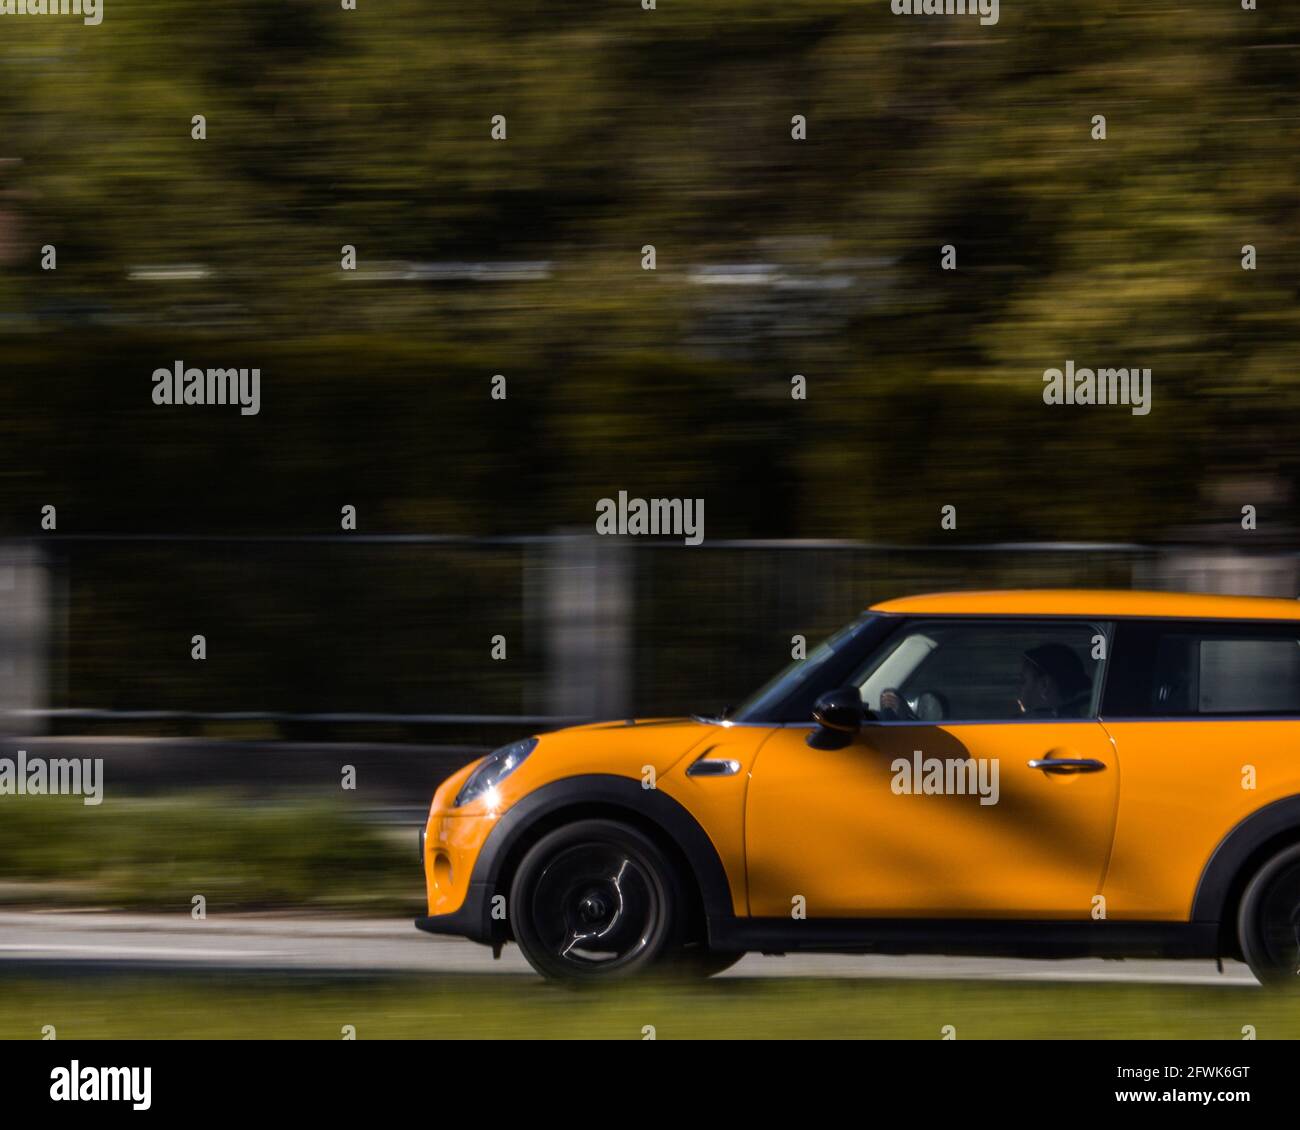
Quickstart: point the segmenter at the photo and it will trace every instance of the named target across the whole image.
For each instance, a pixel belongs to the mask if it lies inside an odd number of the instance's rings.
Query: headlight
[[[538,744],[538,739],[534,737],[509,744],[489,754],[471,773],[455,797],[453,807],[461,807],[476,799],[494,787],[516,769]]]

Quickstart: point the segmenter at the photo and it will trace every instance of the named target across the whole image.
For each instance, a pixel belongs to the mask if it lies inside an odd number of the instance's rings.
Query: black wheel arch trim
[[[1271,840],[1293,831],[1300,840],[1300,795],[1293,795],[1272,802],[1243,819],[1218,844],[1202,872],[1193,900],[1191,918],[1193,922],[1222,922],[1229,910],[1228,903],[1234,892],[1234,885],[1250,858]]]
[[[504,940],[507,923],[491,916],[492,895],[509,893],[502,888],[503,869],[539,821],[565,808],[584,806],[625,811],[654,825],[683,854],[701,895],[707,925],[711,935],[718,920],[734,918],[730,884],[717,851],[704,829],[683,805],[658,789],[643,788],[641,780],[609,774],[588,774],[559,779],[528,794],[502,814],[477,855],[465,904],[454,914],[416,920],[419,927],[431,933],[456,933],[490,945]]]

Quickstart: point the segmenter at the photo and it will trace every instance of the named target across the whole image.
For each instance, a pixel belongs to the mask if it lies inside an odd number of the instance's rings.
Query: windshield
[[[818,645],[803,659],[797,659],[742,703],[729,717],[735,722],[804,722],[810,720],[813,700],[826,690],[839,685],[837,681],[847,676],[861,659],[866,641],[875,639],[877,633],[872,630],[882,618],[872,614],[865,614],[857,620],[836,632]]]

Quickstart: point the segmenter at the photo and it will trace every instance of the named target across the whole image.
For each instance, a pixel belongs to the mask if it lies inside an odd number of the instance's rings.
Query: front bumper
[[[432,934],[464,937],[483,944],[494,945],[504,940],[504,922],[499,922],[500,930],[494,932],[490,911],[490,891],[487,883],[471,882],[461,906],[452,912],[415,918],[414,923],[419,930]]]
[[[462,815],[435,801],[425,825],[420,832],[419,845],[426,886],[426,915],[415,919],[416,928],[432,934],[460,936],[487,944],[499,943],[508,934],[503,914],[491,915],[493,871],[490,866],[492,854],[483,852],[498,822],[496,814]]]

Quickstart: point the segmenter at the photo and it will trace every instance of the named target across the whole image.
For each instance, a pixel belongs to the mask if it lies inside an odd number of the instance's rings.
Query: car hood
[[[587,773],[614,773],[641,777],[646,766],[653,766],[656,773],[663,773],[705,739],[718,733],[719,723],[690,718],[654,718],[595,723],[572,727],[539,735],[539,746],[520,768],[520,774],[530,766],[552,778]]]

